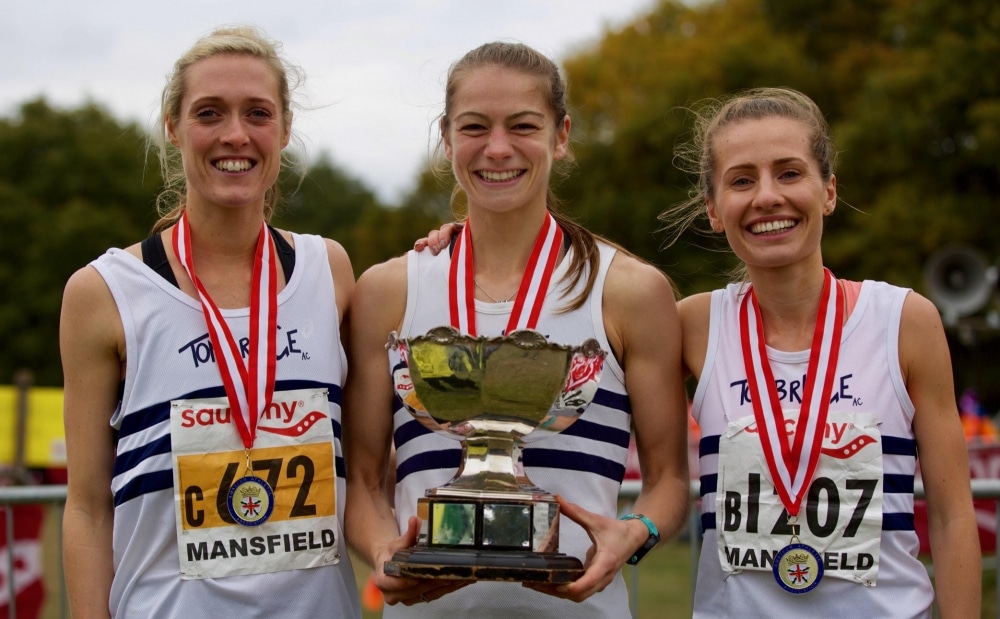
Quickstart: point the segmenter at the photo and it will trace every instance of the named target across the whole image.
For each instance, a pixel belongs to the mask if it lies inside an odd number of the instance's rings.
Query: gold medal
[[[251,475],[247,475],[234,482],[228,494],[227,504],[230,515],[238,523],[244,526],[257,526],[267,521],[271,514],[274,506],[274,499],[272,489],[263,479]]]
[[[799,543],[793,543],[781,549],[775,557],[773,564],[773,574],[777,582],[785,591],[795,594],[804,594],[810,592],[818,585],[824,574],[823,563],[817,551],[808,545]]]

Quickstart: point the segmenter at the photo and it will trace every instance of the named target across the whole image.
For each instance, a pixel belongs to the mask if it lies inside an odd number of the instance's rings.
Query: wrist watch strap
[[[620,520],[627,520],[638,519],[648,528],[649,536],[645,542],[639,549],[635,551],[632,557],[627,560],[628,565],[636,565],[660,540],[660,535],[654,523],[647,517],[641,514],[630,514],[623,515]]]

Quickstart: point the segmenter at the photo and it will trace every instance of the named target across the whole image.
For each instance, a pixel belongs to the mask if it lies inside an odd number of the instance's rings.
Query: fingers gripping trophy
[[[584,573],[580,559],[558,552],[559,507],[555,496],[534,485],[525,474],[521,456],[524,445],[564,430],[581,415],[595,394],[606,354],[592,338],[575,347],[550,343],[540,333],[527,329],[514,331],[504,337],[487,338],[464,335],[451,326],[441,326],[421,336],[402,340],[392,333],[387,345],[396,393],[412,416],[428,429],[462,442],[462,461],[456,476],[445,485],[427,490],[416,509],[422,525],[416,546],[396,553],[385,565],[386,574],[425,578],[526,581],[559,583],[572,581]]]

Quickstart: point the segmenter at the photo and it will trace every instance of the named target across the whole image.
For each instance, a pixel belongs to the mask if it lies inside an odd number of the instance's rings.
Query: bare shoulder
[[[332,267],[336,266],[341,268],[345,265],[350,270],[351,262],[348,253],[340,243],[332,239],[327,238],[323,238]]]
[[[335,286],[336,300],[340,315],[344,316],[348,311],[355,288],[355,279],[352,265],[349,256],[341,244],[331,239],[324,238],[329,263]]]
[[[942,320],[936,307],[930,300],[915,292],[909,292],[904,302],[900,321],[899,342],[899,353],[901,369],[908,385],[912,387],[912,378],[916,376],[919,380],[923,380],[947,369],[950,378],[950,358],[946,336]]]
[[[407,258],[405,254],[371,266],[358,278],[358,286],[367,290],[403,287],[401,291],[405,291],[407,276]]]
[[[623,366],[642,351],[656,350],[653,355],[672,355],[675,351],[679,359],[680,335],[673,287],[665,274],[655,267],[623,253],[617,253],[611,263],[605,282],[602,298],[605,331],[614,353]]]
[[[919,329],[930,327],[943,328],[942,322],[939,311],[932,301],[918,293],[912,291],[907,294],[903,307],[901,321],[904,332],[914,328]]]
[[[709,320],[712,292],[704,292],[688,296],[682,299],[678,302],[678,309],[683,329],[694,328],[703,328],[708,325]]]
[[[685,374],[693,375],[696,379],[700,379],[708,345],[711,301],[712,292],[705,292],[683,298],[678,304],[682,334],[682,346]]]
[[[101,311],[109,308],[114,309],[113,297],[104,279],[93,266],[88,265],[79,269],[70,276],[65,286],[63,298],[63,305],[65,309],[84,308],[90,308],[90,311]]]
[[[353,307],[362,329],[368,324],[377,329],[397,328],[401,322],[405,311],[407,290],[407,257],[403,255],[369,267],[358,279],[354,294]]]
[[[900,357],[905,369],[910,361],[918,360],[942,345],[947,346],[943,324],[938,309],[929,299],[915,292],[909,292],[904,302],[900,321],[899,344]]]
[[[85,368],[93,365],[95,359],[107,354],[114,358],[125,359],[124,331],[116,303],[104,279],[94,267],[88,265],[75,272],[68,280],[64,290],[60,320],[60,347],[63,359],[66,364],[77,362],[76,367]]]
[[[619,251],[615,256],[609,268],[605,284],[604,303],[611,306],[622,305],[624,309],[644,306],[650,304],[662,307],[675,308],[675,295],[673,287],[665,273],[656,267]]]

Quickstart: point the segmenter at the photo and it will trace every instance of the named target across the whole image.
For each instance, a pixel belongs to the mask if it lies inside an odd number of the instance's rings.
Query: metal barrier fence
[[[40,486],[0,487],[0,503],[6,514],[6,540],[14,540],[13,521],[13,504],[49,504],[59,506],[60,512],[66,500],[66,486],[62,485]],[[1000,503],[1000,479],[973,479],[971,483],[973,499],[988,499]],[[696,506],[693,506],[688,522],[688,533],[691,544],[692,574],[696,574],[700,548],[700,521]],[[627,500],[637,498],[642,483],[636,481],[627,481],[622,484],[620,498]],[[15,584],[12,577],[6,579],[10,603],[8,614],[10,619],[17,619]],[[64,618],[69,616],[65,597],[65,587],[62,578],[61,554],[57,568],[60,579],[60,616]],[[630,567],[633,585],[631,588],[633,616],[637,611],[637,587],[635,581],[638,567]],[[14,569],[13,544],[7,544],[6,561],[7,574],[13,575]],[[913,491],[917,498],[923,498],[925,492],[921,483],[917,482]],[[699,487],[697,482],[691,482],[691,496],[696,499],[699,495]],[[996,588],[997,617],[1000,618],[1000,582]],[[1000,504],[997,505],[997,530],[1000,534]],[[59,546],[62,547],[61,531],[59,537]],[[995,559],[992,566],[996,567],[997,563]],[[692,578],[692,596],[694,583]]]

